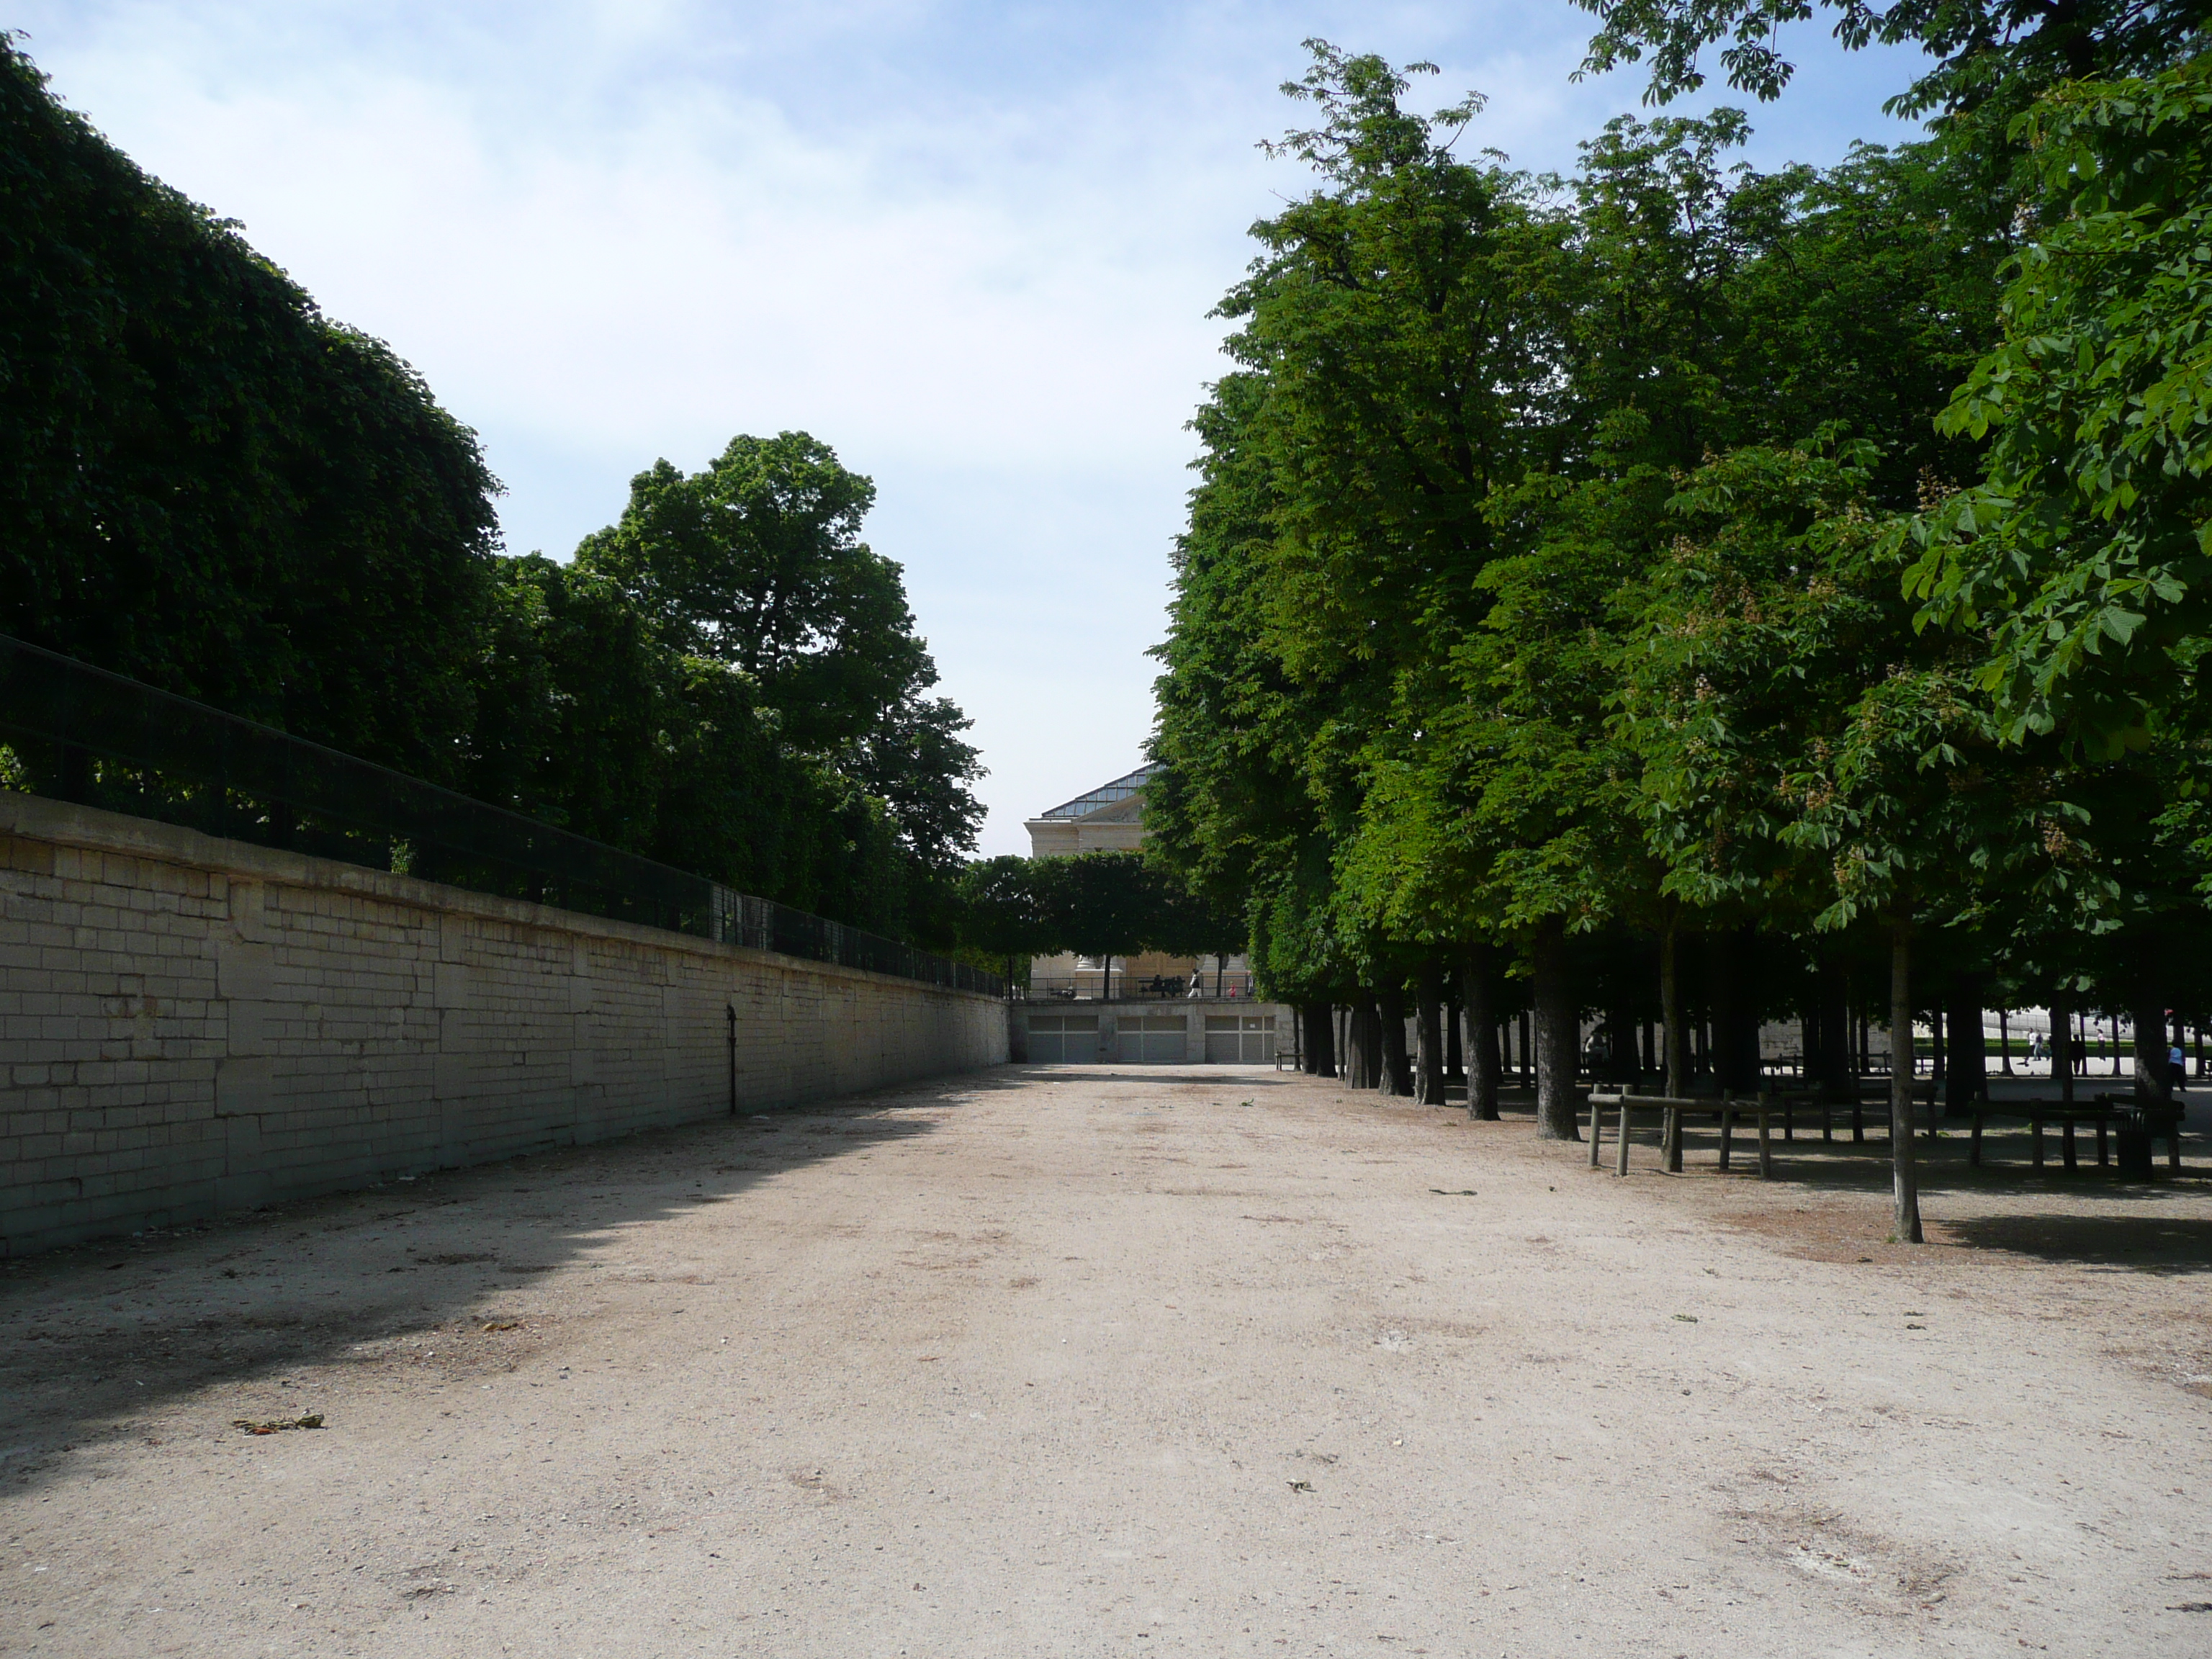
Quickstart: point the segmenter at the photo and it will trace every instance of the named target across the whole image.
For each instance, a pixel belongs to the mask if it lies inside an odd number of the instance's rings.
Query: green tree
[[[2016,124],[2033,149],[2045,191],[2043,233],[2019,254],[2003,301],[2004,341],[1974,368],[1942,421],[1946,430],[1990,439],[1981,483],[1938,502],[1912,526],[1923,554],[1910,574],[1926,621],[1987,636],[1991,649],[1980,685],[1994,700],[2009,738],[2057,732],[2091,757],[2107,757],[2148,744],[2194,696],[2212,605],[2212,270],[2203,252],[2212,212],[2212,62],[2201,58],[2149,82],[2079,86],[2057,93]]]
[[[1938,62],[1890,107],[1904,114],[1969,107],[2002,94],[2032,93],[2063,81],[2154,70],[2166,66],[2203,42],[2206,15],[2197,0],[1894,0],[1885,7],[1863,0],[1575,0],[1601,23],[1577,76],[1651,59],[1647,99],[1661,104],[1706,84],[1701,55],[1712,45],[1729,42],[1717,58],[1729,86],[1766,100],[1778,96],[1796,71],[1780,48],[1784,26],[1808,20],[1824,8],[1835,13],[1834,37],[1848,49],[1917,43]]]
[[[463,763],[496,529],[492,480],[471,432],[438,405],[417,375],[382,344],[324,317],[308,295],[246,244],[233,226],[146,175],[55,97],[11,40],[0,40],[0,629],[29,641],[431,779],[451,781]]]
[[[969,723],[948,700],[926,696],[938,675],[908,611],[900,567],[860,539],[862,523],[875,498],[872,481],[845,468],[828,446],[801,432],[766,439],[739,435],[705,470],[688,476],[664,459],[632,480],[629,502],[618,523],[585,539],[576,556],[580,568],[613,580],[678,653],[730,664],[753,684],[760,706],[775,711],[784,741],[824,761],[887,805],[907,847],[926,866],[945,871],[972,845],[982,814],[968,787],[981,773],[975,750],[958,736]]]

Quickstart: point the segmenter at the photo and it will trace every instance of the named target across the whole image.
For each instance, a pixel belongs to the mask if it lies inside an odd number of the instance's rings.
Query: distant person
[[[2168,1058],[2168,1079],[2171,1091],[2175,1094],[2185,1093],[2186,1066],[2184,1048],[2177,1042],[2170,1048]]]

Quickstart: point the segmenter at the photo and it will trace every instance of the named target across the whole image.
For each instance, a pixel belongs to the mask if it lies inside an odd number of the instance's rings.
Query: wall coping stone
[[[989,1004],[1002,1000],[982,993],[704,939],[696,935],[517,900],[241,841],[216,837],[185,827],[0,788],[0,836],[157,861],[245,880],[260,880],[511,923],[521,927],[595,937],[660,950],[680,950],[703,957],[915,989]]]

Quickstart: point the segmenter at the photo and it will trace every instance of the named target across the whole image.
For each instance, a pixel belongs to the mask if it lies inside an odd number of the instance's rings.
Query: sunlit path
[[[2201,1653],[2205,1549],[2203,1281],[2212,1203],[2191,1176],[2148,1189],[1992,1170],[1955,1182],[1931,1158],[1929,1248],[1887,1247],[1879,1150],[1784,1159],[1782,1181],[1659,1174],[1647,1152],[1626,1182],[1534,1139],[1525,1115],[1480,1126],[1267,1069],[1012,1067],[824,1109],[678,1132],[9,1266],[7,1648],[40,1653],[511,1655],[1790,1654]],[[313,1414],[324,1427],[255,1437],[229,1425]]]

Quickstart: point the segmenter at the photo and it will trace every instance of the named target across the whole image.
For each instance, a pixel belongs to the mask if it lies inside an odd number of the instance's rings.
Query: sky
[[[1490,100],[1468,140],[1534,171],[1571,167],[1577,143],[1641,102],[1636,71],[1571,82],[1594,20],[1561,0],[1419,3],[929,3],[927,0],[696,4],[683,0],[197,1],[16,0],[9,24],[60,95],[149,171],[231,220],[337,318],[389,342],[481,440],[506,492],[499,504],[507,550],[567,557],[581,538],[620,516],[630,477],[660,458],[696,471],[736,434],[808,430],[878,486],[868,542],[902,564],[917,623],[987,764],[985,854],[1028,850],[1021,821],[1138,765],[1152,720],[1152,684],[1195,446],[1186,423],[1224,365],[1212,308],[1253,256],[1248,227],[1308,187],[1310,174],[1256,147],[1299,120],[1277,87],[1304,71],[1305,38],[1441,66],[1415,96],[1440,105],[1472,88]],[[1895,52],[1842,54],[1814,23],[1789,39],[1799,79],[1782,101],[1753,108],[1753,163],[1832,162],[1856,139],[1893,143],[1911,132],[1880,112],[1919,60]]]

